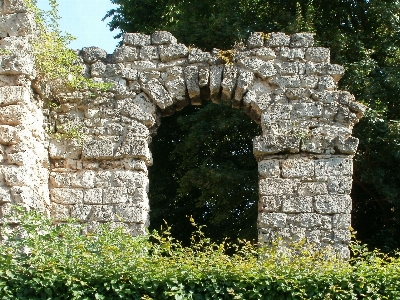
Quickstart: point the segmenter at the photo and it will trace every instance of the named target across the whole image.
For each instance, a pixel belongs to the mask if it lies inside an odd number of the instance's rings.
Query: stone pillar
[[[1,217],[8,214],[11,204],[18,204],[28,208],[44,211],[49,207],[48,182],[48,157],[43,126],[44,119],[41,110],[41,104],[39,100],[34,98],[31,88],[31,81],[35,78],[34,61],[29,40],[34,33],[35,27],[33,15],[28,12],[24,1],[15,1],[5,0],[1,2],[0,31],[0,146],[0,197]]]
[[[260,242],[268,242],[274,239],[282,238],[286,242],[298,242],[304,239],[318,247],[333,246],[343,257],[348,257],[348,244],[350,240],[351,204],[350,194],[352,181],[352,157],[341,155],[313,155],[289,154],[287,155],[266,157],[259,162],[260,183],[259,222],[259,232]]]

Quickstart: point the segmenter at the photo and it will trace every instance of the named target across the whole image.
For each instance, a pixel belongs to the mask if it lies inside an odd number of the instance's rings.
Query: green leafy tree
[[[370,107],[367,114],[355,128],[354,133],[361,141],[355,158],[353,195],[353,223],[359,237],[373,245],[389,250],[400,246],[400,174],[397,169],[400,164],[400,107],[398,97],[400,93],[400,2],[392,0],[271,0],[267,1],[255,0],[223,0],[219,1],[165,0],[110,0],[116,4],[120,4],[118,8],[108,12],[107,17],[111,18],[109,25],[111,29],[119,28],[124,32],[140,32],[151,33],[155,30],[169,30],[183,43],[192,44],[207,50],[218,48],[231,48],[235,42],[244,40],[251,31],[283,31],[289,33],[304,31],[316,33],[317,45],[331,48],[332,62],[344,65],[347,71],[340,83],[340,88],[352,92],[357,99]]]

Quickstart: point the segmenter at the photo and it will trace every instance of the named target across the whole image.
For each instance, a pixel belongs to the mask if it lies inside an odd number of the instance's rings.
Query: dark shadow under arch
[[[203,106],[189,106],[171,116],[162,118],[161,125],[153,139],[151,147],[154,163],[150,170],[149,176],[150,182],[150,229],[159,229],[167,221],[172,227],[172,232],[175,237],[187,243],[193,228],[186,216],[193,216],[197,224],[206,225],[204,232],[214,240],[219,241],[227,237],[231,239],[241,238],[253,240],[257,239],[258,174],[256,160],[253,154],[253,137],[260,135],[261,129],[243,110],[231,108],[231,103],[227,102],[217,104],[207,101]]]

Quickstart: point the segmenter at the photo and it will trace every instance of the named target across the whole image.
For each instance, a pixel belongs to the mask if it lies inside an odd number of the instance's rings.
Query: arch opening
[[[261,130],[257,124],[242,110],[232,108],[231,102],[223,102],[219,104],[207,102],[201,106],[188,106],[172,115],[161,119],[161,124],[151,144],[151,150],[153,157],[153,165],[149,171],[150,189],[149,193],[150,203],[150,229],[159,229],[164,223],[164,219],[172,228],[173,236],[187,244],[190,240],[190,236],[194,228],[190,223],[187,216],[192,216],[197,223],[203,226],[206,235],[216,241],[221,241],[225,238],[232,240],[240,239],[257,240],[258,173],[256,160],[253,154],[253,146],[252,139],[260,134]]]

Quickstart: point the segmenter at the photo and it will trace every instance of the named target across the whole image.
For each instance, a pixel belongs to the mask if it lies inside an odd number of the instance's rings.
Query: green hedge
[[[200,227],[193,236],[191,247],[183,247],[170,236],[167,228],[162,234],[152,233],[145,237],[132,238],[120,228],[113,229],[105,226],[95,234],[84,234],[80,225],[73,221],[53,226],[52,221],[36,213],[20,213],[20,226],[13,228],[4,224],[1,230],[0,261],[0,299],[184,299],[400,299],[400,258],[384,256],[377,251],[368,252],[360,245],[354,244],[353,249],[355,255],[349,262],[336,259],[328,251],[314,252],[301,245],[296,245],[284,251],[274,247],[258,249],[245,241],[236,245],[214,244],[204,237]],[[235,254],[227,255],[233,249]]]

